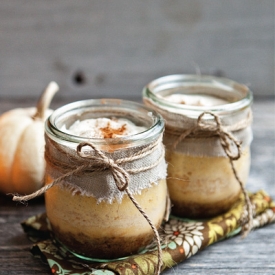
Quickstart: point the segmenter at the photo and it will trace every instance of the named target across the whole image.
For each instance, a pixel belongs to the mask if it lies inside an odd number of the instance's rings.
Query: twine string
[[[91,160],[92,160],[91,166],[97,165],[102,168],[104,169],[108,169],[110,170],[115,181],[116,185],[119,190],[120,191],[124,191],[128,186],[130,178],[129,179],[129,174],[121,167],[111,158],[107,157],[103,152],[95,147],[92,143],[88,142],[83,142],[79,143],[76,149],[78,155],[83,158],[87,158]],[[87,154],[87,151],[82,151],[82,148],[86,146],[87,148],[87,146],[91,148],[95,153],[95,155]],[[87,168],[89,168],[89,165],[87,165]]]
[[[176,140],[173,145],[174,150],[178,144],[183,140],[192,134],[195,138],[203,134],[205,132],[210,132],[212,136],[218,136],[222,147],[224,151],[230,162],[231,167],[235,178],[239,184],[242,192],[244,196],[246,212],[246,219],[242,227],[242,231],[243,237],[247,236],[251,230],[253,226],[253,208],[248,194],[245,188],[243,183],[239,177],[233,162],[241,157],[241,143],[229,132],[223,127],[219,116],[211,112],[206,111],[206,112],[201,113],[197,120],[197,125],[183,132]],[[213,117],[215,122],[214,124],[206,124],[203,118],[205,115],[209,115]],[[236,150],[232,150],[234,146]]]
[[[239,183],[243,194],[244,196],[245,203],[245,207],[247,212],[246,214],[246,218],[243,225],[242,226],[242,234],[243,238],[247,237],[247,236],[252,229],[253,227],[253,206],[249,197],[248,192],[247,192],[243,183],[240,179],[234,166],[233,160],[231,158],[230,160],[230,165],[231,163],[232,170],[236,179]]]
[[[229,159],[234,160],[236,160],[240,158],[241,154],[241,143],[229,132],[225,130],[222,126],[220,118],[218,116],[211,112],[204,112],[198,117],[197,124],[198,128],[204,131],[212,132],[214,136],[215,135],[218,135],[220,139],[220,142],[225,152]],[[215,123],[214,125],[208,125],[204,123],[203,117],[208,114],[214,117]],[[235,154],[234,153],[232,149],[232,145],[236,147]]]
[[[140,159],[147,156],[153,152],[158,149],[158,146],[162,139],[162,135],[152,143],[145,147],[140,150],[129,157],[121,158],[122,159],[117,159],[116,162],[117,164],[121,164],[134,161],[135,160]]]
[[[13,201],[17,201],[24,202],[30,200],[39,196],[43,194],[48,190],[54,186],[59,184],[66,179],[73,175],[76,175],[83,172],[86,168],[87,170],[87,165],[81,165],[75,169],[57,178],[49,184],[44,186],[36,191],[28,195],[24,195],[14,194],[12,199]]]
[[[127,172],[130,174],[135,174],[146,171],[147,170],[152,169],[158,165],[159,165],[159,164],[165,156],[165,151],[163,147],[162,152],[159,158],[156,162],[154,162],[150,165],[144,167],[133,169],[127,169]]]
[[[160,274],[162,263],[162,259],[161,255],[162,255],[160,239],[158,232],[156,228],[149,217],[141,207],[129,191],[128,187],[129,181],[129,177],[128,172],[116,164],[116,163],[113,159],[109,158],[105,155],[92,144],[88,142],[82,142],[77,147],[77,151],[78,155],[82,157],[86,157],[85,152],[82,152],[82,148],[85,146],[91,147],[99,157],[97,160],[102,161],[102,165],[106,165],[110,170],[115,180],[117,188],[121,191],[126,191],[128,196],[135,206],[147,221],[151,228],[154,234],[157,241],[158,257],[157,267],[156,270],[156,274]],[[156,144],[155,142],[154,145],[149,147],[150,151]],[[153,165],[155,166],[160,162],[158,161]],[[144,152],[141,152],[142,157],[144,154]],[[92,159],[96,159],[93,156]],[[163,158],[158,158],[160,160]],[[140,172],[139,170],[135,172]],[[152,168],[150,165],[150,169]],[[148,155],[148,149],[147,152]],[[163,153],[162,156],[163,157]]]
[[[36,197],[44,193],[55,185],[60,183],[71,176],[78,174],[90,169],[92,171],[103,170],[108,169],[111,173],[113,177],[118,190],[122,192],[125,191],[128,196],[135,206],[143,216],[146,220],[150,226],[153,232],[157,242],[158,259],[156,271],[156,275],[160,274],[162,263],[162,253],[160,239],[159,234],[156,228],[149,217],[135,199],[133,195],[129,191],[128,187],[130,180],[129,173],[139,173],[151,169],[159,164],[164,157],[164,149],[162,145],[162,152],[160,156],[157,161],[150,165],[139,169],[130,169],[128,170],[121,167],[117,162],[117,161],[107,156],[100,150],[95,147],[92,143],[88,142],[82,142],[78,144],[76,149],[77,155],[88,161],[83,165],[81,165],[67,173],[57,178],[51,183],[45,186],[33,193],[29,195],[22,196],[18,195],[13,195],[13,201],[26,201]],[[160,143],[161,139],[158,139],[157,141],[141,150],[139,154],[135,154],[133,157],[134,159],[141,158],[148,155],[156,150],[158,144]],[[90,151],[84,151],[83,148],[85,147],[89,147],[93,150],[94,154],[91,154]],[[123,159],[119,159],[119,163],[125,162],[128,158]]]
[[[194,128],[190,128],[186,130],[181,134],[180,135],[173,144],[173,149],[175,149],[179,143],[192,133],[196,130],[196,127],[192,127]]]
[[[139,211],[147,221],[153,231],[154,234],[157,242],[158,260],[157,264],[156,273],[154,274],[160,274],[162,265],[163,263],[162,258],[162,254],[160,238],[159,234],[156,228],[149,217],[141,207],[129,191],[127,187],[125,191],[133,203]]]

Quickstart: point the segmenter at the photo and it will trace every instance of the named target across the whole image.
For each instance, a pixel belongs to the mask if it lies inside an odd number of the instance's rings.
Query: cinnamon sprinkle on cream
[[[124,124],[119,128],[115,129],[111,127],[110,123],[108,121],[108,125],[106,127],[100,128],[101,132],[103,136],[103,138],[114,138],[118,136],[122,136],[125,135],[126,130],[127,130],[126,124]]]
[[[79,120],[75,121],[68,129],[64,126],[62,127],[62,131],[77,136],[91,138],[116,138],[124,136],[133,135],[145,131],[147,127],[137,126],[131,121],[127,119],[114,117],[110,118],[106,118],[102,118]]]

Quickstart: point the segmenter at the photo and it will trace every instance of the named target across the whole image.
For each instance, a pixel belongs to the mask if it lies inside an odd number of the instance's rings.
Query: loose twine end
[[[54,185],[54,183],[47,185],[38,190],[37,191],[32,193],[28,195],[22,195],[24,196],[17,194],[13,194],[13,196],[12,200],[14,201],[25,202],[32,199],[37,197],[43,194],[44,193]]]
[[[162,256],[161,243],[159,234],[156,228],[153,224],[151,220],[132,195],[129,191],[127,187],[125,191],[133,203],[139,211],[147,221],[153,231],[154,234],[157,242],[158,258],[157,266],[156,269],[156,273],[157,275],[160,274],[162,265],[163,265]]]

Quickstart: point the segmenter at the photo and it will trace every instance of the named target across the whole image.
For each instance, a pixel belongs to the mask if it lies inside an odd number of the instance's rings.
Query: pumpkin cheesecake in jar
[[[252,139],[251,123],[252,119],[251,111],[252,95],[247,87],[227,79],[209,76],[185,75],[171,75],[154,80],[143,89],[143,99],[146,104],[162,115],[165,121],[165,128],[164,141],[168,166],[167,184],[172,205],[172,214],[182,217],[198,219],[212,217],[226,212],[238,199],[243,188],[235,176],[235,172],[244,186],[248,178],[250,166],[250,146]]]
[[[128,101],[107,99],[100,100],[87,100],[68,104],[56,110],[48,120],[46,124],[46,151],[45,155],[47,164],[46,171],[47,183],[56,182],[45,194],[47,216],[55,238],[65,247],[77,256],[89,260],[102,261],[124,257],[138,252],[151,242],[155,236],[148,222],[133,202],[132,196],[149,218],[155,228],[159,228],[165,215],[167,194],[166,177],[166,165],[162,140],[164,124],[160,115],[145,106]]]

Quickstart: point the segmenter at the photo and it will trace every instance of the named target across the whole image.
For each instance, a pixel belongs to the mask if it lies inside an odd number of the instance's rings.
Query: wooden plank
[[[246,239],[235,237],[212,245],[191,258],[163,273],[165,275],[192,275],[203,274],[207,275],[218,274],[254,275],[258,274],[273,275],[275,268],[275,245],[274,238],[275,224],[253,231]],[[23,274],[34,274],[45,275],[50,274],[49,267],[40,260],[33,257],[29,251],[31,244],[23,232],[20,226],[21,221],[33,215],[44,212],[44,200],[33,200],[29,202],[27,206],[18,203],[12,202],[10,198],[0,195],[0,275],[8,274],[12,275]],[[274,116],[275,114],[274,101],[256,101],[253,108],[254,118],[254,124],[253,128],[254,136],[254,140],[252,144],[252,166],[247,188],[252,191],[256,191],[260,189],[265,189],[275,199],[274,179],[275,165],[275,145],[274,147],[275,137]],[[4,105],[0,104],[0,113],[7,107],[12,108],[19,107],[26,102],[10,102]]]
[[[2,0],[0,10],[0,99],[15,99],[23,95],[35,98],[49,81],[56,80],[63,91],[56,96],[61,99],[80,98],[115,97],[140,98],[143,86],[156,77],[176,73],[204,73],[224,76],[249,85],[255,94],[264,96],[274,94],[274,0],[236,0],[228,1],[224,0],[162,1],[149,2],[120,0],[116,1],[88,0],[45,1],[39,0]]]

